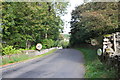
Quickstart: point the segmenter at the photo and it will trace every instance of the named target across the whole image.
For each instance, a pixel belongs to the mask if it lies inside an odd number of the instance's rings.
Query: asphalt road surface
[[[28,61],[15,64],[7,66],[4,66],[2,69],[1,67],[2,73],[2,78],[83,78],[84,76],[85,71],[84,66],[84,61],[83,56],[78,50],[72,49],[60,49],[53,53],[44,57],[35,59],[33,60]]]

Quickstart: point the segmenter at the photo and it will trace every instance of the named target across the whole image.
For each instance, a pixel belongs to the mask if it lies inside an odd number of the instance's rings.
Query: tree
[[[100,37],[105,34],[112,33],[118,31],[120,31],[119,27],[118,26],[118,3],[107,3],[101,2],[97,3],[99,2],[94,3],[90,2],[91,3],[88,3],[81,5],[75,8],[77,9],[73,10],[71,16],[72,14],[71,26],[72,30],[71,28],[71,37],[70,41],[71,45],[81,43],[86,43],[86,41],[90,40],[92,38],[96,38],[96,40],[99,36]]]
[[[60,6],[60,4],[64,6],[65,7],[61,8],[56,7],[57,11],[54,8],[53,4],[49,2],[40,2],[42,3],[36,2],[32,3],[24,2],[3,2],[1,6],[2,6],[2,21],[3,37],[2,36],[3,41],[5,41],[7,45],[9,45],[13,46],[17,48],[30,48],[30,46],[35,44],[39,42],[42,42],[42,40],[46,39],[46,38],[54,40],[57,40],[61,30],[63,29],[62,27],[63,23],[60,17],[60,15],[56,15],[60,12],[64,12],[65,8],[66,8],[65,6],[67,6],[66,3],[58,3]],[[47,38],[46,36],[47,34]]]

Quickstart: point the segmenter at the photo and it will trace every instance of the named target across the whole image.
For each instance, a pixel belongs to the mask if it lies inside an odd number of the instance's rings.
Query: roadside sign
[[[98,49],[97,51],[97,55],[100,56],[102,55],[102,49]]]
[[[36,49],[41,50],[42,48],[42,44],[38,43],[36,46]]]

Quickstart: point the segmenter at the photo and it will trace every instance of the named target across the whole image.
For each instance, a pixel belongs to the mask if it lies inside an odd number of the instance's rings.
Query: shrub
[[[58,40],[54,42],[54,47],[60,46],[59,45],[59,41]]]
[[[67,41],[62,40],[60,43],[60,46],[64,47],[62,48],[67,48],[69,46],[69,42]]]
[[[50,48],[54,46],[54,41],[51,39],[44,39],[42,42],[43,48],[45,49],[46,48]]]
[[[46,49],[46,46],[44,45],[42,45],[42,49]]]
[[[32,50],[36,50],[36,46],[35,45],[30,48]]]
[[[50,47],[53,47],[54,45],[54,41],[51,39],[49,39],[49,43]]]
[[[8,46],[4,48],[2,48],[3,52],[3,55],[10,55],[20,53],[20,50],[15,50],[17,49],[13,48],[13,46]]]

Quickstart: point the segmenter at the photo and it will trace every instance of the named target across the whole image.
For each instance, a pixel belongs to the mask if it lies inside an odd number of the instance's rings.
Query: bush
[[[59,47],[59,41],[58,40],[54,42],[54,47]]]
[[[43,48],[45,49],[46,48],[50,48],[54,46],[54,41],[51,39],[44,39],[42,42]]]
[[[49,39],[50,47],[53,47],[55,43],[54,42],[52,39]]]
[[[42,49],[46,49],[46,46],[44,45],[42,45]]]
[[[8,46],[4,48],[2,48],[3,52],[3,55],[10,55],[20,53],[20,50],[15,50],[17,49],[13,48],[13,46]]]
[[[36,46],[33,46],[29,49],[33,50],[36,50]]]
[[[69,46],[69,42],[67,41],[62,40],[60,43],[60,46],[64,47],[62,48],[67,48]]]

